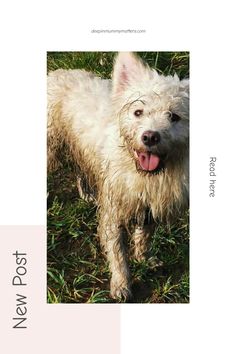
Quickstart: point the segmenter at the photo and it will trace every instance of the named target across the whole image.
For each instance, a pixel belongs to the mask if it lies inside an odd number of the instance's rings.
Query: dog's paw
[[[132,293],[129,285],[127,284],[122,284],[111,281],[110,292],[110,294],[112,298],[122,302],[125,302],[132,298]]]

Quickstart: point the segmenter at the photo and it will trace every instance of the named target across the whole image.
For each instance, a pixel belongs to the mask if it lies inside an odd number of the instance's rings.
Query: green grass
[[[69,161],[65,160],[62,168],[48,176],[48,238],[48,303],[104,303],[115,302],[109,296],[109,281],[110,277],[107,263],[102,254],[96,233],[97,223],[95,206],[80,199],[76,187],[75,171]],[[130,265],[133,283],[134,302],[147,303],[189,303],[189,240],[188,213],[172,226],[158,225],[151,243],[150,257],[147,261],[140,263],[130,259]],[[68,69],[81,68],[95,72],[101,77],[110,78],[111,76],[114,53],[106,52],[88,52],[84,53],[70,52],[49,52],[48,57],[48,71],[60,68]],[[152,67],[156,68],[160,73],[169,74],[177,73],[181,78],[188,77],[189,69],[189,52],[143,52],[138,54]]]

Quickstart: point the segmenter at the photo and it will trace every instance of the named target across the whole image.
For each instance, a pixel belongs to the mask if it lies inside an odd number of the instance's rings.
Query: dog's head
[[[189,83],[188,79],[180,80],[177,75],[171,76],[167,76],[159,75],[155,70],[151,69],[132,53],[123,52],[118,54],[115,63],[113,75],[113,101],[116,112],[119,118],[120,131],[126,147],[136,162],[137,169],[149,173],[155,173],[161,171],[165,166],[168,161],[177,161],[183,158],[183,155],[187,153],[188,149],[189,125]]]

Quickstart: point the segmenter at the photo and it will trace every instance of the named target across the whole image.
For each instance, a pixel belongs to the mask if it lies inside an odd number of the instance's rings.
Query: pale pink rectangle
[[[47,304],[46,299],[46,228],[42,226],[0,226],[0,234],[4,244],[2,256],[0,260],[1,278],[1,301],[2,305],[1,332],[2,336],[1,345],[1,352],[10,354],[14,352],[27,354],[38,353],[70,353],[68,352],[87,354],[93,353],[100,354],[120,354],[120,305],[116,304]],[[12,255],[15,251],[27,253],[27,272],[23,280],[27,282],[27,286],[12,286],[12,279],[16,273],[16,257]],[[23,323],[27,325],[27,329],[13,328],[15,322],[11,319],[16,316],[16,294],[27,296],[27,320]]]

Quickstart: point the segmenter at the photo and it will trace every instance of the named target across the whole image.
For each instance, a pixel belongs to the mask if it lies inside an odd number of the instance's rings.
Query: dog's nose
[[[159,143],[161,138],[159,133],[157,131],[153,131],[149,130],[151,131],[146,131],[143,133],[141,138],[143,143],[147,146],[153,146]]]

